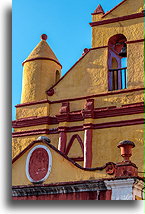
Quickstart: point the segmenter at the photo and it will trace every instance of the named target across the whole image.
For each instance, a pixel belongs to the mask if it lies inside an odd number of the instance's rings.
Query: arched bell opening
[[[123,89],[127,88],[127,48],[126,41],[127,41],[126,37],[122,34],[116,34],[109,39],[108,44],[108,90],[110,91]]]

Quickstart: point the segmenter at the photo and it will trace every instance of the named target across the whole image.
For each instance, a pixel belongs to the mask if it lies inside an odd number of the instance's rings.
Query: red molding
[[[46,103],[50,103],[50,101],[46,99],[44,100],[38,101],[34,101],[32,102],[19,104],[15,106],[16,108],[21,107],[33,105],[42,104]]]
[[[13,132],[12,135],[13,138],[21,137],[30,136],[36,135],[47,134],[58,134],[59,133],[57,127],[56,129],[54,128],[52,129],[37,129],[25,131],[17,132]]]
[[[134,89],[125,89],[114,91],[109,91],[106,93],[102,93],[94,95],[87,96],[75,98],[65,99],[53,101],[50,101],[51,104],[58,103],[67,102],[80,100],[85,99],[97,97],[106,96],[117,94],[122,94],[132,92],[143,90],[145,89],[145,88],[136,88]]]
[[[55,101],[51,101],[46,99],[47,100],[44,100],[33,102],[19,104],[15,106],[17,108],[27,106],[41,104],[48,103],[50,104],[59,103],[73,101],[75,101],[85,99],[97,97],[104,96],[106,96],[114,94],[126,93],[138,91],[143,90],[145,90],[145,88],[137,88],[133,89],[125,89],[114,91],[110,91],[112,92],[108,91],[107,93],[102,93],[94,95],[87,96],[75,98],[65,99]],[[53,88],[55,86],[54,84]]]
[[[84,161],[84,157],[75,157],[77,158],[70,157],[70,159],[71,159],[75,162],[77,162]]]
[[[140,13],[138,13],[124,16],[120,17],[118,17],[114,18],[105,20],[94,22],[89,23],[91,27],[102,25],[107,24],[113,23],[121,21],[124,21],[132,19],[144,17],[144,13],[142,12]]]
[[[108,48],[107,44],[106,46],[101,46],[88,49],[90,50],[94,50],[104,48]]]
[[[134,43],[143,42],[145,41],[145,39],[142,39],[138,40],[126,41],[126,44]]]
[[[14,128],[18,128],[27,127],[41,125],[46,124],[50,125],[51,124],[58,124],[57,118],[55,117],[46,116],[42,117],[36,117],[24,118],[13,121],[12,122],[12,127]]]
[[[142,118],[138,119],[128,120],[123,121],[119,121],[111,122],[96,124],[92,124],[92,128],[95,129],[101,129],[106,128],[119,127],[126,126],[135,125],[144,124],[144,119]]]
[[[94,112],[94,118],[96,119],[110,117],[120,116],[129,115],[135,114],[144,113],[144,103],[143,102],[141,103],[133,104],[125,105],[121,106],[123,107],[117,108],[109,108],[97,110],[97,108]]]
[[[118,108],[115,106],[111,106],[103,108],[97,108],[93,110],[92,118],[96,119],[110,117],[121,116],[126,115],[130,115],[135,114],[144,113],[144,103],[142,102],[138,103],[136,103],[121,105],[123,106]],[[20,119],[13,121],[12,122],[12,127],[15,128],[29,127],[34,126],[46,124],[51,125],[58,124],[60,119],[58,116],[54,117],[46,116],[42,117],[33,117]],[[76,112],[71,112],[66,116],[68,117],[62,115],[64,120],[63,121],[71,122],[82,121],[83,121],[85,117],[84,113],[80,110]],[[91,117],[91,114],[90,115]]]
[[[88,127],[89,125],[90,129],[99,129],[108,128],[117,127],[126,126],[135,125],[144,124],[144,120],[143,118],[139,118],[139,119],[128,120],[122,121],[109,122],[105,123],[93,124],[92,123],[88,124],[80,125],[82,126],[65,127],[65,131],[63,132],[73,132],[84,131],[86,129],[86,125]],[[11,133],[13,138],[18,137],[30,136],[34,135],[47,134],[57,134],[59,133],[58,128],[54,128],[56,129],[41,129],[25,131]]]
[[[113,8],[105,13],[102,17],[103,18],[114,10],[128,0],[124,0],[121,2]]]
[[[46,57],[37,57],[35,58],[27,59],[22,63],[23,67],[25,63],[28,62],[36,60],[49,60],[54,62],[61,66],[62,69],[62,66],[57,60]]]

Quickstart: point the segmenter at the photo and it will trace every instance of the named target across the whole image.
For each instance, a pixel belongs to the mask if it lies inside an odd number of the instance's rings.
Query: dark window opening
[[[56,77],[55,82],[57,83],[59,81],[60,77],[60,73],[57,69],[56,71]]]

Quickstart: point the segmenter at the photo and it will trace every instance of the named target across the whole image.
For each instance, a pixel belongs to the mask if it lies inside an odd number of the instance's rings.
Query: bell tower
[[[34,102],[46,99],[47,98],[46,91],[53,85],[58,81],[58,75],[60,78],[61,69],[62,67],[52,50],[45,40],[47,40],[47,36],[46,34],[42,34],[41,36],[41,40],[38,44],[26,59],[23,63],[24,68],[23,69],[23,77],[22,88],[21,103],[25,103]]]

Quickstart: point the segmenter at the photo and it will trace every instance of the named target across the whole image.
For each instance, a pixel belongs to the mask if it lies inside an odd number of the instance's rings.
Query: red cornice
[[[12,135],[13,138],[19,137],[30,136],[34,135],[47,134],[49,133],[49,129],[33,129],[35,130],[30,130],[18,132],[13,132]]]
[[[55,117],[46,116],[42,117],[36,117],[24,118],[13,121],[12,122],[12,127],[14,128],[18,128],[27,127],[40,125],[47,124],[58,124],[57,118]]]
[[[139,119],[128,120],[120,121],[111,122],[95,124],[89,123],[91,124],[86,124],[78,126],[69,127],[65,127],[65,131],[63,132],[73,132],[84,131],[87,125],[90,129],[100,129],[107,128],[118,127],[134,125],[144,124],[144,120],[143,118],[139,118]],[[17,132],[12,133],[12,137],[15,138],[27,136],[37,135],[44,134],[57,134],[59,133],[58,128],[54,128],[56,129],[41,129],[25,131]]]
[[[35,57],[37,58],[33,58],[25,60],[22,64],[24,66],[25,63],[28,62],[36,60],[47,60],[52,61],[56,63],[61,66],[62,69],[62,66],[57,60],[46,57]]]
[[[144,103],[142,102],[138,103],[134,103],[130,104],[122,105],[122,107],[117,108],[116,106],[112,106],[100,108],[97,108],[93,110],[93,118],[96,119],[102,118],[119,116],[136,114],[143,113],[144,113]],[[18,128],[34,126],[46,124],[50,125],[57,124],[59,123],[58,119],[58,115],[57,117],[43,116],[45,117],[34,117],[19,119],[12,122],[12,127],[14,128]],[[84,115],[82,111],[83,110],[80,110],[76,112],[71,112],[67,115],[68,116],[63,118],[65,119],[64,121],[70,122],[83,121],[84,119]]]
[[[110,13],[114,10],[128,0],[124,0],[121,2],[113,8],[105,13],[102,17],[104,17]]]
[[[46,103],[50,103],[50,101],[46,99],[44,100],[38,101],[34,101],[32,102],[19,104],[15,106],[16,108],[21,107],[33,105],[42,104]]]
[[[104,48],[108,48],[107,44],[106,46],[102,46],[93,48],[88,49],[90,50],[94,50]]]
[[[95,22],[89,23],[91,27],[102,25],[107,24],[113,23],[121,21],[124,21],[132,19],[144,17],[144,13],[142,12],[140,13],[138,13],[124,16],[120,17],[113,18],[111,19],[103,20]]]
[[[16,105],[15,107],[17,108],[27,106],[41,104],[47,103],[51,104],[58,103],[66,102],[75,101],[79,100],[92,98],[97,97],[112,95],[117,94],[133,92],[137,91],[144,90],[145,88],[137,88],[133,89],[125,89],[114,91],[109,91],[106,93],[102,93],[94,95],[87,96],[74,98],[65,99],[53,101],[47,100],[43,100],[35,102],[24,103]]]
[[[145,88],[137,88],[133,89],[125,89],[114,91],[109,91],[106,93],[102,93],[94,95],[87,96],[75,98],[65,99],[53,101],[50,101],[51,104],[58,103],[66,102],[75,101],[79,100],[92,98],[96,97],[107,96],[117,94],[122,94],[132,92],[143,90],[145,89]]]
[[[95,129],[110,128],[115,127],[119,127],[126,126],[135,125],[144,124],[144,119],[142,118],[138,119],[137,119],[122,121],[118,121],[105,123],[99,124],[92,124],[92,128]]]

